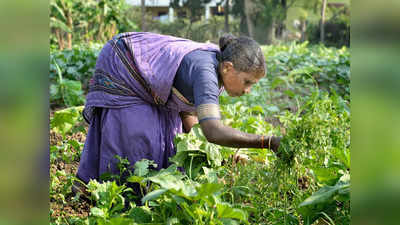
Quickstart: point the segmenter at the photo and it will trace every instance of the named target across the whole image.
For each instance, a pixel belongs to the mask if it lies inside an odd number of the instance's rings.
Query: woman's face
[[[224,87],[227,92],[229,96],[234,97],[241,96],[250,92],[252,85],[253,85],[259,81],[263,76],[264,78],[264,74],[263,72],[259,73],[252,73],[240,72],[235,69],[234,68],[232,63],[230,62],[223,62],[223,63],[220,67],[220,72],[224,86]]]

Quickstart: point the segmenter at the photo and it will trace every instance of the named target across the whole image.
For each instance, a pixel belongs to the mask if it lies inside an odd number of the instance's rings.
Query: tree
[[[196,21],[201,19],[201,16],[204,10],[204,5],[209,3],[212,1],[210,0],[171,0],[170,2],[170,6],[175,9],[183,8],[185,10],[189,13],[189,17],[190,23],[192,23]]]
[[[185,11],[189,13],[189,26],[186,32],[186,36],[188,36],[190,32],[191,34],[192,28],[192,23],[201,19],[201,16],[204,10],[204,5],[212,1],[210,0],[171,0],[170,5],[173,8],[178,9],[183,8]]]
[[[327,0],[323,0],[322,6],[321,9],[321,15],[320,32],[320,37],[321,43],[324,43],[325,42],[324,38],[325,40],[325,15]]]
[[[246,18],[246,22],[248,30],[248,32],[249,36],[253,38],[254,36],[254,27],[253,22],[251,16],[253,12],[253,5],[252,0],[244,0],[244,10]]]
[[[228,33],[230,32],[229,23],[229,14],[230,0],[225,0],[224,16],[225,18],[225,32]]]
[[[276,35],[279,39],[284,32],[285,28],[284,22],[286,19],[287,12],[289,8],[293,6],[295,2],[300,0],[233,0],[232,13],[233,14],[241,18],[241,31],[251,36],[259,42],[267,44],[272,44]]]
[[[146,27],[146,21],[145,17],[146,13],[146,9],[145,2],[146,2],[145,0],[141,0],[141,29],[142,31],[146,31],[147,30]]]
[[[52,28],[55,33],[56,37],[58,41],[59,47],[61,50],[65,48],[65,44],[64,40],[65,34],[67,37],[67,48],[72,48],[72,33],[73,31],[72,8],[76,2],[69,0],[52,0],[50,3],[50,28]]]
[[[128,31],[137,30],[137,26],[128,18],[129,7],[124,0],[88,0],[84,1],[76,0],[50,0],[50,26],[51,30],[50,39],[50,43],[58,45],[59,49],[71,48],[73,43],[85,41],[88,42],[93,41],[100,42],[104,42],[108,40],[117,33]]]

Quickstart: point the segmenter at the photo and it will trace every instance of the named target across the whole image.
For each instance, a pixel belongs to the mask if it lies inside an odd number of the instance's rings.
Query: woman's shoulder
[[[183,61],[188,64],[191,64],[196,67],[203,67],[216,66],[218,65],[217,54],[215,51],[203,50],[193,50],[184,56]]]

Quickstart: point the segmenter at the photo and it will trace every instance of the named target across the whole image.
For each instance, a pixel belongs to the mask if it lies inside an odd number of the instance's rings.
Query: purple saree
[[[100,175],[107,172],[118,174],[116,154],[129,160],[131,165],[144,158],[152,160],[158,165],[157,170],[168,166],[168,158],[176,153],[173,143],[175,135],[182,132],[182,123],[179,115],[179,111],[195,112],[194,106],[183,99],[172,86],[176,72],[183,57],[188,53],[194,50],[199,49],[219,52],[217,45],[199,43],[184,39],[150,33],[133,32],[120,34],[116,36],[104,46],[97,60],[95,73],[91,81],[84,112],[84,117],[90,125],[87,137],[82,154],[77,175],[81,180],[87,183],[90,179],[99,179]]]

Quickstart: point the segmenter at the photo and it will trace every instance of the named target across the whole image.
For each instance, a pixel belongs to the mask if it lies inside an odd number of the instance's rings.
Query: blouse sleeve
[[[213,119],[220,119],[219,104],[218,98],[219,96],[218,75],[217,77],[216,71],[214,67],[200,67],[195,70],[196,75],[193,84],[193,89],[194,101],[196,108],[196,112],[200,123],[203,121]]]

